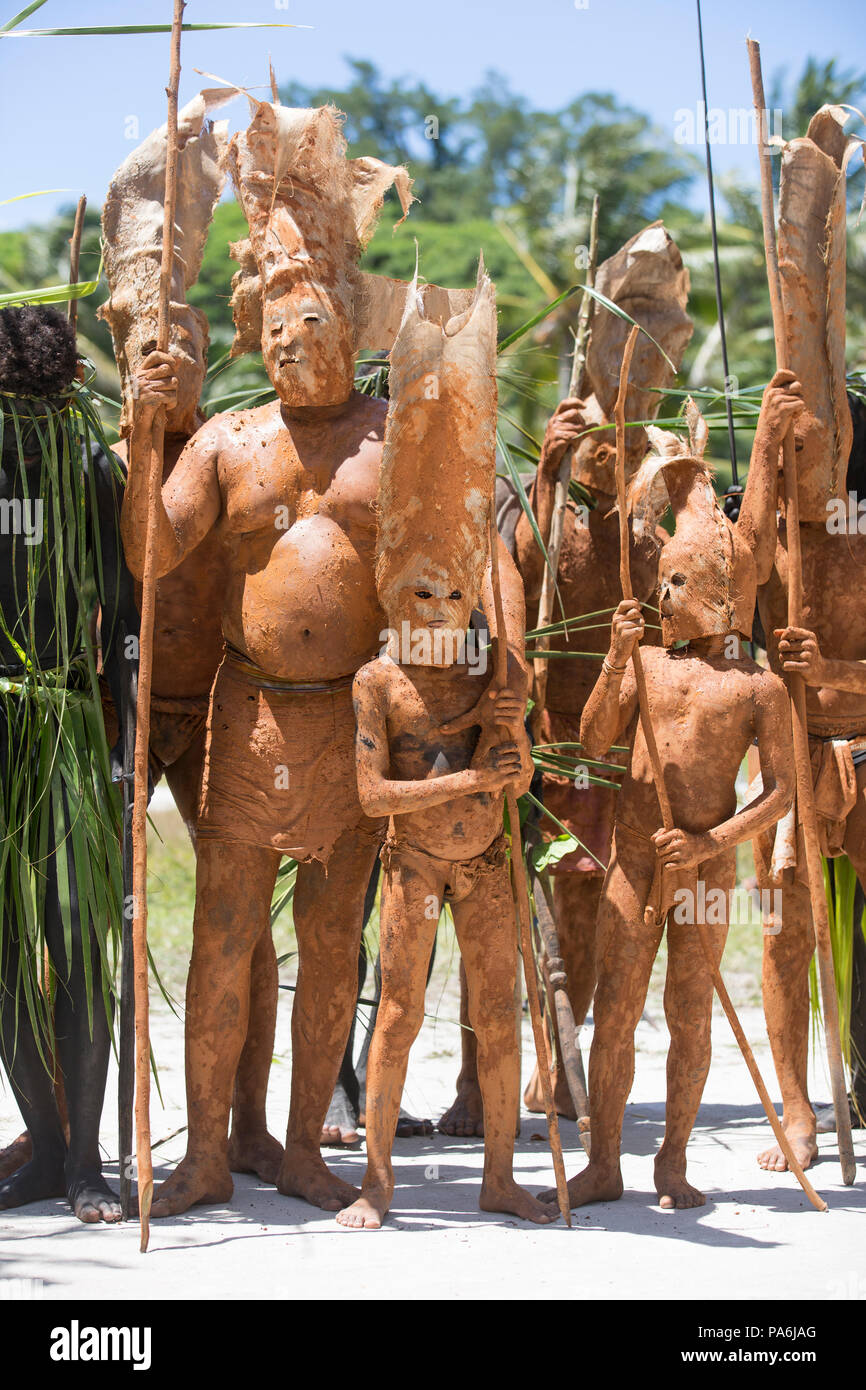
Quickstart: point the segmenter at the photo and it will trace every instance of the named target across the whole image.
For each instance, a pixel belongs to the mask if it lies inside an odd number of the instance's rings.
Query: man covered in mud
[[[407,175],[371,159],[347,160],[337,112],[330,108],[300,111],[260,102],[249,129],[232,140],[229,165],[250,229],[249,243],[237,248],[236,323],[252,317],[277,399],[256,410],[214,417],[188,443],[161,494],[157,571],[167,574],[214,529],[227,554],[221,619],[227,650],[213,690],[198,831],[196,915],[187,1000],[186,1048],[189,1133],[187,1156],[154,1197],[155,1218],[185,1210],[197,1202],[224,1202],[233,1192],[226,1149],[232,1082],[248,1027],[252,954],[269,925],[271,895],[282,854],[300,862],[293,904],[300,963],[292,1022],[293,1081],[286,1147],[277,1181],[278,1190],[335,1211],[357,1194],[325,1166],[318,1145],[354,1008],[363,899],[385,826],[361,811],[355,779],[351,685],[355,671],[376,652],[384,622],[374,584],[375,500],[386,406],[352,387],[361,313],[371,311],[357,261],[388,186],[396,180],[405,206],[409,200]],[[143,566],[146,442],[158,402],[172,409],[176,388],[169,363],[153,354],[135,410],[123,538],[134,573]]]

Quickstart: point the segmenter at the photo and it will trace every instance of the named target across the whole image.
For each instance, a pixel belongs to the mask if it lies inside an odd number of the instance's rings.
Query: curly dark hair
[[[847,467],[846,484],[848,491],[856,494],[859,500],[866,500],[866,401],[859,395],[849,391],[848,400],[853,426],[852,444]]]
[[[51,306],[25,306],[0,309],[0,389],[15,394],[49,397],[58,395],[70,385],[76,374],[77,357],[74,331],[65,316]]]

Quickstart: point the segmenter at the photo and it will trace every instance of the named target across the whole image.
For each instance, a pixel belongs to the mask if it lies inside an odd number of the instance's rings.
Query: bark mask
[[[657,523],[669,504],[675,516],[675,533],[662,547],[659,559],[659,600],[663,642],[666,647],[696,638],[735,632],[750,639],[757,589],[755,562],[746,540],[724,514],[713,489],[711,472],[703,457],[708,435],[707,426],[691,398],[685,410],[690,435],[688,445],[676,436],[650,426],[649,435],[654,451],[639,468],[629,487],[628,506],[634,518],[635,534],[653,534]]]
[[[111,180],[102,217],[104,259],[111,297],[98,311],[111,330],[122,389],[121,435],[131,429],[133,381],[145,358],[156,346],[165,185],[167,126],[160,127],[129,155]],[[179,144],[174,258],[172,269],[169,346],[178,380],[178,403],[166,418],[167,433],[191,435],[199,424],[197,412],[207,364],[209,334],[206,316],[186,302],[186,293],[198,278],[213,212],[224,188],[227,122],[211,123],[207,114],[235,96],[233,88],[204,90],[181,110],[178,117]]]
[[[828,503],[835,498],[845,498],[847,462],[851,447],[852,429],[846,394],[846,178],[849,159],[863,142],[845,137],[843,128],[850,115],[843,108],[825,105],[812,118],[806,135],[783,146],[779,204],[778,254],[790,367],[801,381],[806,406],[795,427],[799,520],[826,522]]]
[[[677,245],[659,220],[635,235],[599,268],[595,287],[642,326],[661,346],[678,368],[694,327],[686,311],[689,289],[689,272],[683,265]],[[589,426],[611,421],[618,388],[620,365],[630,325],[597,303],[594,308],[584,379],[585,418]],[[660,391],[671,384],[675,376],[666,360],[645,334],[640,334],[635,346],[626,401],[626,420],[654,419],[661,400]],[[585,485],[612,494],[616,491],[614,473],[615,450],[611,431],[587,436],[578,444],[573,471],[576,478]],[[647,453],[647,434],[641,425],[630,425],[626,430],[626,480],[630,478]]]
[[[456,660],[473,610],[477,605],[488,554],[488,527],[495,483],[497,387],[495,374],[497,334],[495,292],[481,262],[469,308],[448,320],[432,317],[416,282],[409,286],[403,318],[391,353],[390,395],[377,502],[376,583],[391,632],[402,638],[398,659],[407,661],[405,635],[411,633],[419,664],[448,665]],[[436,641],[418,644],[416,637],[430,633]]]

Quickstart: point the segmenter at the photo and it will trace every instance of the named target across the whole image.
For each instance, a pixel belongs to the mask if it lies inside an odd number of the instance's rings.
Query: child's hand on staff
[[[544,436],[539,464],[540,469],[558,468],[566,449],[573,445],[586,428],[583,416],[584,404],[582,400],[575,398],[567,398],[559,403],[549,421]]]
[[[687,869],[711,857],[717,851],[705,835],[693,834],[674,828],[669,830],[659,829],[653,834],[652,840],[659,858],[665,867],[681,869]]]
[[[819,686],[825,683],[824,662],[816,635],[811,630],[795,627],[774,630],[774,634],[779,640],[779,653],[785,673],[799,673],[808,685]]]
[[[479,790],[490,791],[501,790],[518,778],[521,772],[521,757],[517,742],[507,742],[488,747],[473,767],[479,781]]]
[[[640,605],[635,599],[624,599],[619,604],[613,616],[611,630],[611,638],[608,659],[611,665],[615,667],[625,666],[644,633],[644,621]]]
[[[763,394],[758,429],[772,444],[779,444],[805,407],[803,399],[803,389],[794,372],[786,369],[780,369],[775,373]]]

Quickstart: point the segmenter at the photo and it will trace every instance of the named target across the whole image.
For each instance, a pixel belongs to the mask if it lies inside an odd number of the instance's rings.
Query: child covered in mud
[[[377,586],[390,625],[386,649],[357,673],[354,684],[359,799],[368,815],[391,817],[383,859],[380,944],[382,995],[368,1064],[366,1123],[368,1161],[360,1198],[336,1216],[341,1225],[357,1229],[380,1228],[393,1198],[391,1152],[410,1048],[421,1026],[428,964],[442,904],[450,903],[468,983],[470,1017],[476,1034],[485,1123],[485,1160],[479,1207],[546,1224],[557,1215],[515,1183],[511,1167],[519,1099],[519,1068],[514,999],[518,952],[503,825],[504,787],[527,789],[533,770],[523,722],[525,690],[484,685],[481,662],[469,663],[475,633],[466,631],[483,586],[495,470],[495,304],[492,286],[481,269],[471,308],[445,325],[421,318],[419,302],[411,294],[391,360],[391,398],[379,491]]]

